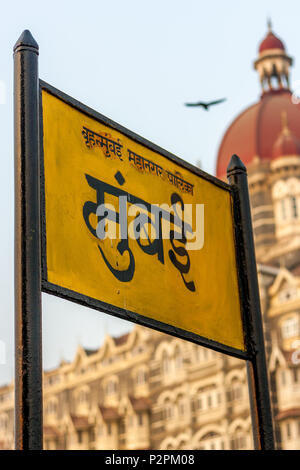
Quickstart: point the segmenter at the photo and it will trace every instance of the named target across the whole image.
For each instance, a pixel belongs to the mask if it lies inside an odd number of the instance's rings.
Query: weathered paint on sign
[[[238,287],[233,226],[231,193],[122,133],[102,123],[43,90],[42,95],[45,198],[46,280],[50,283],[83,295],[181,329],[239,350],[245,351]],[[116,239],[98,237],[102,223],[110,233],[116,230]],[[190,217],[184,226],[183,235],[181,221],[190,207]],[[168,226],[168,205],[175,209]],[[98,211],[102,202],[109,208],[107,212]],[[127,213],[126,224],[120,215]],[[164,203],[165,210],[156,209]],[[193,240],[187,238],[197,232]]]

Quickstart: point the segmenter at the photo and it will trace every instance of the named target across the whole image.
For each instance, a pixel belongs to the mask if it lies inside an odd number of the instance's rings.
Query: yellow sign
[[[106,124],[48,92],[42,90],[44,171],[46,281],[51,284],[122,309],[197,335],[229,347],[245,351],[236,267],[231,192],[224,186],[218,185],[195,173],[184,164],[168,158],[122,129]]]

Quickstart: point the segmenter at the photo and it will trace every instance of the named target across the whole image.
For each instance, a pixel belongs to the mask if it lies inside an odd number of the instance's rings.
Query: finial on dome
[[[268,17],[267,20],[267,27],[269,32],[272,32],[272,22],[270,17]]]

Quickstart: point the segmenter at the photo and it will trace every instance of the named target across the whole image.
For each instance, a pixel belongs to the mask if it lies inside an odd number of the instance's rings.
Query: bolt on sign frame
[[[274,442],[270,402],[246,169],[238,156],[232,156],[228,169],[229,185],[209,175],[114,122],[39,79],[38,74],[38,45],[29,31],[25,29],[14,48],[15,198],[15,347],[16,359],[15,440],[17,449],[41,449],[43,445],[42,400],[42,375],[41,290],[136,323],[152,328],[241,359],[246,359],[255,449],[274,449]],[[119,235],[114,239],[99,238],[98,227],[104,222],[119,228]],[[186,221],[183,211],[189,206],[199,209]],[[200,223],[199,237],[193,243],[188,240],[195,238],[194,227]],[[149,238],[147,230],[154,227],[157,237]]]

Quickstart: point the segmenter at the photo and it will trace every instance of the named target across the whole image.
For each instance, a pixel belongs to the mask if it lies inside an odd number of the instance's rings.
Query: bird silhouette
[[[200,106],[204,108],[204,109],[208,111],[210,106],[221,103],[222,102],[226,101],[226,98],[222,98],[224,99],[221,99],[209,102],[203,102],[189,103],[185,103],[185,106],[192,107],[200,107]]]

